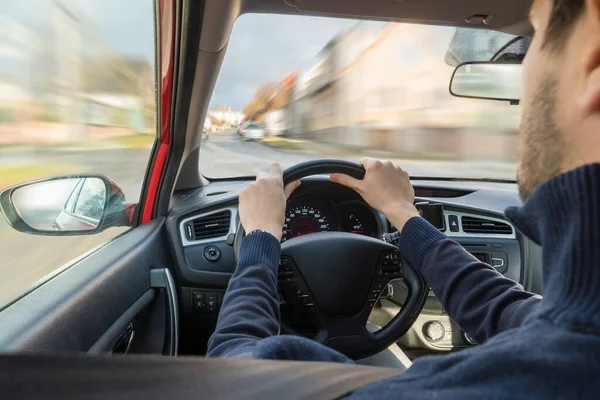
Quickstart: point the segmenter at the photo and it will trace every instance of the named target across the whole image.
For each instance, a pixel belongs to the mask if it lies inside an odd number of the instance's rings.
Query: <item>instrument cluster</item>
[[[375,237],[380,237],[383,233],[375,211],[363,202],[356,200],[349,200],[336,203],[320,193],[305,193],[290,200],[286,208],[285,220],[283,229],[282,242],[301,236],[318,232],[338,231]]]

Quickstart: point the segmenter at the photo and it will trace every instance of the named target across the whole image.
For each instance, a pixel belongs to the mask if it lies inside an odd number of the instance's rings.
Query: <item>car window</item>
[[[64,207],[64,211],[72,213],[74,211],[76,202],[84,180],[82,178],[76,185],[69,196],[69,197]]]
[[[61,175],[100,174],[107,176],[122,190],[127,205],[138,204],[152,146],[156,136],[154,0],[148,0],[1,0],[0,5],[0,190],[26,181]],[[16,232],[0,215],[0,309],[59,272],[74,259],[130,229],[125,227],[110,228],[99,233],[81,236],[44,236]],[[66,182],[62,190],[31,197],[27,205],[36,208],[44,201],[52,202],[53,208],[46,210],[44,226],[56,225],[58,219],[73,225],[80,220],[95,226],[102,215],[98,200],[107,193],[97,178]]]
[[[73,214],[80,217],[92,219],[98,221],[102,218],[106,196],[106,188],[103,181],[96,179],[86,179],[77,198]]]

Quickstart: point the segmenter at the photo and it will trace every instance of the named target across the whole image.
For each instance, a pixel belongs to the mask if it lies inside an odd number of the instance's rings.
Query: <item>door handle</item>
[[[123,355],[128,353],[132,342],[135,335],[135,328],[133,322],[130,322],[127,326],[124,332],[120,336],[110,353],[111,354],[119,354]]]

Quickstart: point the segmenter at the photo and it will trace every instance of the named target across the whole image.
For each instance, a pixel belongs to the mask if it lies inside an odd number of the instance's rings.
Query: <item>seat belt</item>
[[[124,400],[141,399],[148,400],[195,399],[253,399],[330,400],[339,398],[357,389],[379,380],[401,374],[402,370],[334,363],[241,359],[196,358],[190,357],[118,356],[52,355],[0,355],[0,397],[14,399],[99,399]]]

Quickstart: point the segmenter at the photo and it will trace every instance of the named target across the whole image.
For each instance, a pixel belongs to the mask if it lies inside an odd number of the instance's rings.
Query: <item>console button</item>
[[[492,253],[491,256],[491,264],[498,272],[503,273],[507,271],[508,267],[507,258],[505,253]]]
[[[448,220],[451,232],[459,232],[460,228],[459,227],[458,216],[456,215],[448,215]]]
[[[221,252],[219,248],[217,246],[211,245],[207,246],[204,250],[204,256],[207,261],[211,262],[215,262],[219,260],[221,256]]]
[[[428,341],[433,342],[438,342],[445,338],[445,336],[447,333],[441,323],[437,321],[431,321],[424,326],[424,334]]]
[[[218,303],[217,296],[216,292],[207,292],[206,295],[206,310],[209,312],[215,312],[217,311]]]
[[[193,306],[196,312],[202,312],[206,311],[206,308],[205,293],[200,291],[194,291],[193,294]]]

